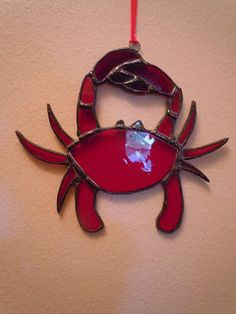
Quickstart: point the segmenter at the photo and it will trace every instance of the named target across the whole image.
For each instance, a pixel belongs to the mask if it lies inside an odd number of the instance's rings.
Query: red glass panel
[[[209,182],[209,179],[198,169],[192,165],[186,162],[182,161],[181,165],[183,170],[187,171],[196,175],[200,177],[206,181]]]
[[[182,90],[179,88],[177,88],[177,89],[170,101],[170,109],[171,111],[176,113],[178,114],[180,112],[182,104]]]
[[[96,192],[86,181],[82,180],[79,184],[76,185],[76,211],[79,222],[83,229],[89,232],[96,232],[103,228],[105,226],[104,225],[100,217],[96,211],[95,206],[95,202]]]
[[[190,136],[194,128],[196,119],[196,106],[195,102],[192,102],[191,108],[187,121],[186,121],[182,131],[181,132],[178,138],[178,143],[184,145],[186,145],[185,144]]]
[[[170,178],[166,184],[164,184],[165,192],[165,199],[162,211],[158,217],[157,220],[157,228],[161,231],[167,233],[171,233],[175,231],[179,226],[181,222],[183,213],[183,199],[180,180],[179,175],[174,175],[174,176]]]
[[[90,75],[87,75],[84,79],[82,85],[80,93],[80,101],[87,104],[91,104],[94,103],[95,97],[95,89]]]
[[[71,144],[74,140],[63,130],[53,113],[52,109],[51,108],[49,104],[48,107],[48,115],[50,123],[51,126],[55,134],[62,143],[63,145],[67,146]]]
[[[58,164],[67,164],[68,160],[66,155],[64,154],[59,153],[40,147],[26,139],[21,133],[17,131],[16,133],[21,143],[27,151],[35,157],[41,160],[49,163]]]
[[[204,146],[191,149],[186,149],[183,151],[183,155],[184,159],[191,159],[195,158],[200,157],[207,154],[212,152],[218,149],[225,144],[228,140],[228,138],[226,138],[218,141]]]
[[[77,175],[74,169],[73,168],[69,168],[63,178],[58,192],[57,199],[57,209],[58,213],[59,213],[61,209],[66,195],[69,189],[72,185],[74,181],[77,176]]]
[[[124,87],[131,89],[131,90],[136,92],[145,93],[149,92],[149,88],[148,83],[147,85],[144,81],[140,80],[135,80],[137,81],[134,81],[130,83],[124,85]]]
[[[124,70],[125,70],[140,77],[145,80],[149,83],[155,88],[156,88],[159,93],[170,95],[173,90],[175,86],[174,82],[170,79],[168,75],[159,68],[155,66],[148,64],[150,65],[143,63],[139,63],[135,64],[131,64],[124,66]]]
[[[97,126],[97,122],[95,114],[92,108],[91,107],[87,108],[80,107],[79,110],[78,115],[78,119],[79,131],[81,134],[87,132],[96,128]]]
[[[141,59],[141,57],[135,50],[131,49],[120,49],[118,50],[112,51],[108,53],[101,59],[98,62],[95,66],[94,70],[94,74],[96,77],[98,81],[100,81],[104,80],[111,70],[113,70],[116,66],[120,65],[125,62],[131,61],[132,60]]]
[[[154,134],[140,130],[130,130],[115,128],[98,132],[80,139],[80,141],[70,148],[70,152],[77,163],[92,180],[102,189],[109,192],[116,193],[130,192],[143,189],[155,184],[164,178],[174,167],[177,155],[177,147],[163,140]]]
[[[128,81],[134,78],[132,77],[134,76],[121,72],[114,72],[109,78],[112,82],[116,83],[120,84],[118,83],[123,83]]]
[[[170,117],[167,113],[161,121],[159,125],[156,129],[156,131],[157,131],[167,136],[171,136],[173,134],[174,124],[174,120],[171,116]]]

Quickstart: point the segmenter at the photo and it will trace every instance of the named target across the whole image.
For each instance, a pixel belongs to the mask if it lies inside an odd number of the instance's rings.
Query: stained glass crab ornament
[[[55,117],[50,106],[48,105],[49,122],[55,134],[67,150],[67,153],[60,153],[46,149],[34,144],[24,137],[20,132],[16,132],[19,139],[24,148],[35,157],[43,161],[54,164],[68,166],[57,195],[57,211],[60,213],[66,195],[71,186],[75,186],[76,211],[81,228],[89,232],[96,232],[103,228],[104,224],[95,207],[96,193],[101,190],[110,193],[129,193],[143,190],[161,183],[164,190],[164,201],[162,210],[157,218],[156,223],[158,229],[163,232],[168,233],[174,232],[180,226],[183,214],[183,199],[180,176],[180,171],[184,170],[193,173],[206,181],[210,181],[203,173],[186,161],[215,151],[226,143],[228,139],[226,138],[204,146],[195,148],[184,148],[195,126],[196,114],[196,105],[193,101],[189,115],[180,134],[176,138],[173,133],[174,127],[182,106],[182,91],[163,70],[145,61],[135,49],[126,48],[109,52],[97,62],[92,71],[84,78],[80,93],[77,110],[78,139],[76,141],[64,131]],[[95,110],[96,98],[96,90],[99,85],[104,83],[109,83],[137,94],[145,94],[152,93],[166,96],[168,100],[166,113],[162,119],[152,131],[145,128],[140,120],[129,126],[126,126],[121,119],[113,127],[101,128],[97,119]]]

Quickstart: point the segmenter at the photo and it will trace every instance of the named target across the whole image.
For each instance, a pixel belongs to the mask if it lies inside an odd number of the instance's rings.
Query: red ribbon
[[[137,16],[137,12],[138,0],[131,0],[131,14],[130,18],[131,18],[130,41],[128,41],[132,44],[137,44],[139,43],[136,36],[136,32]]]

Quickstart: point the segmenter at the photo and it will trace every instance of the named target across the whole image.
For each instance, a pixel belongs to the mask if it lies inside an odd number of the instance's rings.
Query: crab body
[[[103,130],[99,130],[83,137],[69,149],[69,153],[77,169],[93,184],[100,189],[112,193],[123,193],[132,192],[144,189],[158,183],[166,178],[175,168],[179,150],[175,144],[170,143],[165,139],[149,131],[130,129],[123,127],[116,127]]]
[[[185,149],[185,146],[195,126],[196,114],[196,105],[193,100],[189,115],[179,136],[174,136],[174,127],[182,106],[182,91],[171,79],[166,73],[159,68],[146,62],[135,50],[126,48],[109,52],[97,63],[92,71],[84,78],[80,93],[77,109],[78,140],[75,140],[64,131],[53,113],[49,104],[48,107],[48,115],[50,124],[55,134],[66,149],[67,153],[60,153],[43,148],[27,140],[20,132],[16,132],[19,139],[24,148],[35,157],[48,163],[67,166],[67,170],[62,180],[57,196],[57,212],[61,211],[65,197],[70,187],[75,186],[76,213],[80,224],[85,231],[96,232],[103,228],[104,224],[95,207],[96,193],[101,190],[110,193],[130,193],[146,189],[160,183],[164,190],[165,197],[162,210],[156,219],[156,225],[159,230],[166,233],[170,233],[176,230],[181,224],[183,213],[183,197],[180,176],[181,169],[190,172],[209,182],[208,178],[199,170],[187,162],[187,160],[202,156],[218,149],[227,142],[227,138],[215,142],[201,147]],[[146,130],[140,120],[129,126],[125,126],[123,120],[119,120],[113,128],[101,128],[96,117],[95,104],[97,87],[103,83],[110,83],[137,94],[157,93],[167,97],[167,109],[165,115],[153,130]]]

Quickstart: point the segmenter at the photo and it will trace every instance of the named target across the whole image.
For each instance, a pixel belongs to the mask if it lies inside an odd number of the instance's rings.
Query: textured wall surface
[[[236,45],[235,36],[236,2],[228,0],[179,0],[175,1],[157,0],[140,0],[138,26],[138,36],[142,45],[142,54],[146,60],[163,68],[184,91],[184,106],[176,131],[181,129],[190,107],[191,100],[195,99],[198,106],[197,126],[187,146],[198,146],[227,136],[231,138],[226,146],[213,154],[192,162],[210,177],[210,185],[189,174],[182,174],[185,203],[185,214],[181,229],[173,235],[165,236],[156,231],[155,218],[162,208],[163,192],[161,186],[129,196],[121,196],[99,193],[97,205],[107,229],[97,235],[85,234],[78,225],[74,208],[74,190],[69,192],[61,218],[57,215],[55,207],[56,192],[65,169],[39,162],[28,155],[19,144],[14,133],[15,129],[20,130],[34,142],[59,151],[63,150],[50,129],[46,112],[46,103],[50,103],[57,117],[69,134],[75,137],[76,131],[75,119],[77,96],[83,77],[103,54],[110,50],[127,45],[129,34],[129,1],[113,0],[94,1],[2,0],[0,4],[0,32],[1,148],[0,259],[0,314],[52,313],[163,314],[233,314],[236,310],[236,248],[235,156],[236,138],[236,99],[235,94],[236,78]],[[165,107],[153,96],[145,96],[141,99],[111,87],[101,87],[98,97],[98,117],[102,125],[109,126],[122,117],[127,125],[140,118],[148,128],[153,128],[164,112]]]

